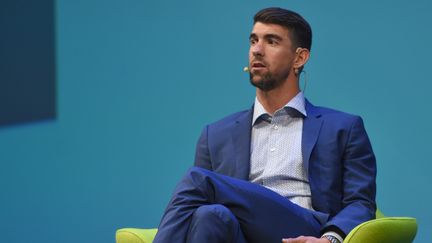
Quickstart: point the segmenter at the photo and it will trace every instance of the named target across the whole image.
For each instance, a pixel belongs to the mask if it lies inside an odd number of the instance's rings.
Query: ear
[[[299,48],[296,49],[296,56],[294,60],[293,67],[294,69],[298,69],[305,65],[307,62],[310,56],[310,52],[308,49],[299,47]]]

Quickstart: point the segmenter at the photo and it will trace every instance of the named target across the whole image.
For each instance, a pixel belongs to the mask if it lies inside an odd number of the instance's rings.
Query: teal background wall
[[[56,4],[57,30],[58,119],[54,121],[0,128],[0,233],[2,242],[16,243],[21,242],[114,242],[115,230],[122,227],[156,227],[175,184],[193,161],[195,142],[203,126],[232,112],[250,107],[254,98],[254,91],[242,69],[247,62],[248,38],[254,13],[263,7],[276,6],[290,8],[303,14],[313,27],[314,37],[311,62],[306,67],[308,83],[306,95],[313,103],[328,106],[361,115],[364,119],[378,159],[378,204],[386,214],[396,216],[412,216],[418,218],[419,232],[415,243],[431,242],[432,212],[430,141],[432,136],[430,106],[430,65],[432,34],[430,30],[432,3],[427,1],[335,1],[226,1],[142,1],[86,0],[74,1],[58,0]]]

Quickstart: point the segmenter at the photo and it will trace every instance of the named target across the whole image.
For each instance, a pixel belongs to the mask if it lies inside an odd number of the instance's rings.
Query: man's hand
[[[293,238],[282,239],[282,243],[329,243],[331,242],[327,239],[323,238],[310,237],[304,236],[299,236],[301,237]]]

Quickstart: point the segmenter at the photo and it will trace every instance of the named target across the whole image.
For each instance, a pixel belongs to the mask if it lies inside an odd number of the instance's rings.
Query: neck
[[[278,110],[288,103],[291,99],[297,95],[300,91],[298,83],[298,80],[288,80],[281,85],[281,86],[269,91],[263,91],[259,89],[256,89],[256,94],[258,99],[265,109],[268,112],[272,115]]]

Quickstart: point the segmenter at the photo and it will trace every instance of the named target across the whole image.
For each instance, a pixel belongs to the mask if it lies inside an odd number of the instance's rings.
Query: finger
[[[293,238],[286,238],[282,239],[282,242],[285,243],[300,243],[304,242],[302,240],[303,236],[299,236],[301,237]]]

